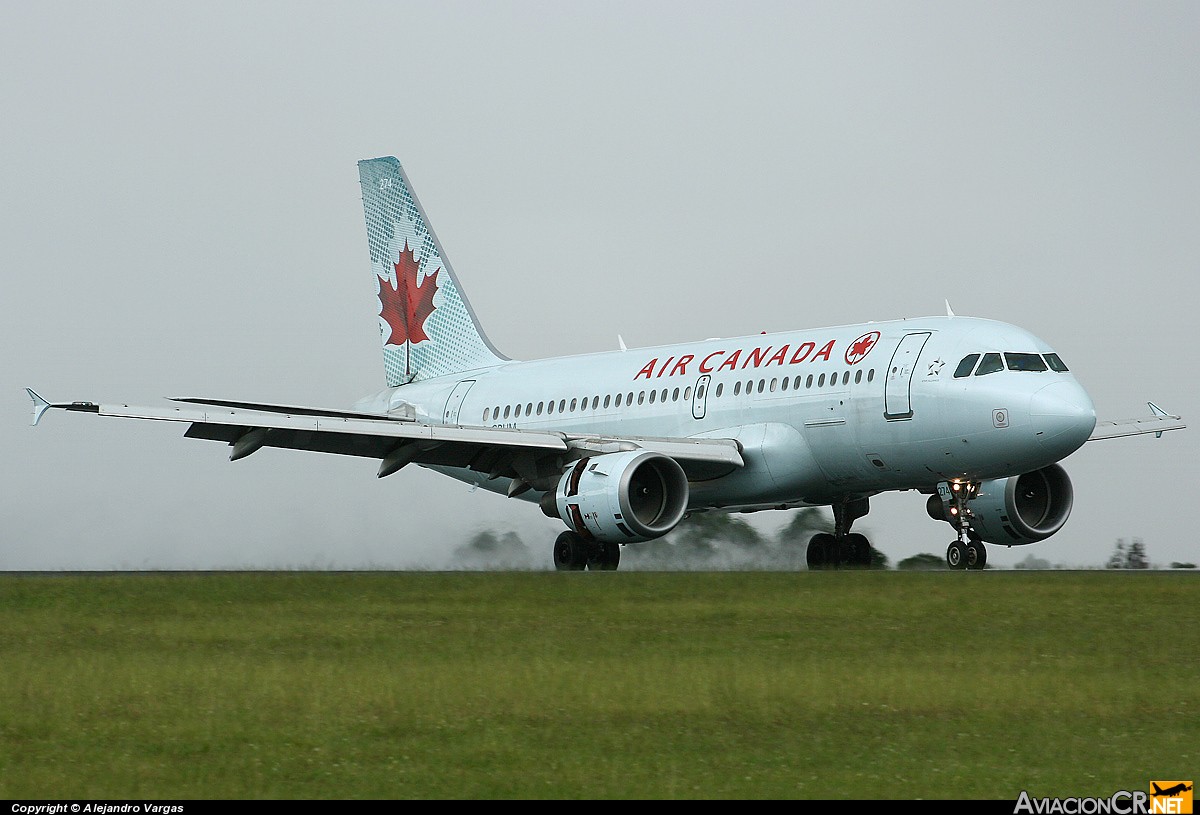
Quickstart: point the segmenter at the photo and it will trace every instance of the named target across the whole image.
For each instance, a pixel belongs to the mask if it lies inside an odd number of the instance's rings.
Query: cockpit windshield
[[[1003,363],[999,353],[988,353],[984,354],[981,362],[975,373],[976,377],[994,373],[1003,370]]]
[[[954,378],[964,378],[972,375],[981,376],[1002,371],[1044,372],[1050,370],[1061,373],[1069,370],[1057,354],[1051,353],[1043,356],[1035,353],[1006,352],[1002,354],[994,352],[981,354],[977,353],[969,354],[960,361],[954,373]]]
[[[1006,352],[1004,356],[1007,368],[1013,371],[1045,371],[1049,368],[1040,355],[1029,353],[1018,353]]]

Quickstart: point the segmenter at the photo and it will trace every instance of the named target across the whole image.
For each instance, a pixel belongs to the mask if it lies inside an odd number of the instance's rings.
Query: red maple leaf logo
[[[856,364],[862,360],[870,351],[874,346],[881,336],[877,330],[861,336],[852,342],[845,355],[846,362],[851,365]]]
[[[417,279],[419,264],[406,241],[397,261],[394,265],[397,283],[394,287],[387,279],[380,277],[379,297],[381,304],[380,315],[391,329],[391,334],[384,344],[401,345],[407,342],[416,343],[430,339],[424,330],[424,321],[434,312],[433,297],[438,290],[437,279],[440,268],[428,275],[418,284]]]

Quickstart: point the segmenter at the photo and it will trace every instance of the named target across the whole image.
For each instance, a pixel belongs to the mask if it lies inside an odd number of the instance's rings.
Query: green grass
[[[1194,778],[1200,756],[1200,576],[1174,572],[1001,572],[653,573],[248,573],[0,576],[0,798],[954,798],[1015,800],[1022,789],[1034,796],[1108,796],[1118,789],[1147,789],[1150,778]]]

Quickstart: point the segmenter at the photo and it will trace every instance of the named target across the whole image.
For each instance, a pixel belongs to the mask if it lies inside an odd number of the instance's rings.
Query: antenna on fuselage
[[[945,300],[946,314],[947,317],[952,318],[956,316],[953,311],[949,303],[948,299]]]
[[[618,334],[618,340],[619,346],[621,351],[626,351],[627,349],[625,342],[620,334]]]

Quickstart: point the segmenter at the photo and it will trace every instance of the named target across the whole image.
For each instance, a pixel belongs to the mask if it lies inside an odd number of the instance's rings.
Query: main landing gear
[[[947,513],[947,519],[957,531],[959,537],[950,543],[946,553],[946,563],[951,570],[983,570],[986,565],[986,547],[980,537],[971,527],[970,522],[972,512],[967,502],[976,495],[980,484],[973,482],[944,482],[938,485],[938,493]]]
[[[588,539],[572,531],[568,530],[561,533],[556,540],[553,549],[553,556],[555,568],[560,571],[581,571],[585,569],[593,571],[613,571],[618,569],[620,558],[620,546],[617,542]]]
[[[810,570],[818,570],[845,567],[865,568],[871,565],[873,550],[867,538],[861,534],[849,532],[854,520],[867,514],[870,508],[867,497],[840,502],[832,506],[835,519],[835,530],[834,534],[818,533],[811,538],[807,550],[807,565]]]

